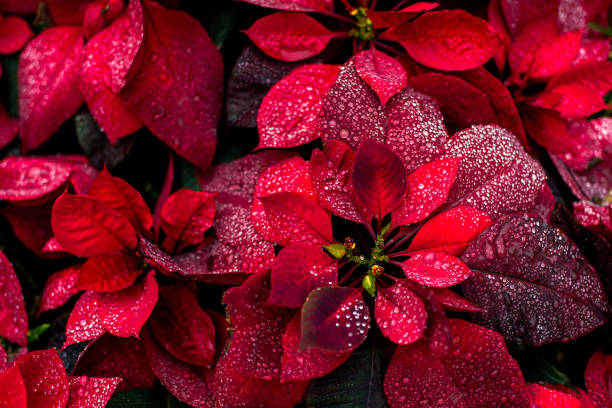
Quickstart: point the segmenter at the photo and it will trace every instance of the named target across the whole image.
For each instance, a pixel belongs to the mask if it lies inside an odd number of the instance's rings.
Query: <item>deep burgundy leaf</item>
[[[91,113],[112,143],[136,131],[142,126],[142,122],[128,110],[117,94],[125,85],[129,74],[134,68],[137,53],[142,47],[144,35],[142,2],[138,1],[130,2],[125,12],[109,27],[100,32],[88,41],[83,51],[83,56],[80,71],[80,79],[79,86]],[[104,15],[111,13],[109,8]]]
[[[360,77],[375,91],[379,98],[383,107],[389,99],[404,88],[407,84],[407,74],[403,66],[395,59],[373,48],[370,50],[363,51],[354,55],[354,60],[355,68]]]
[[[410,344],[420,339],[423,335],[426,326],[427,318],[427,313],[423,301],[406,286],[399,281],[390,287],[378,291],[374,310],[376,321],[383,334],[395,343],[402,345]]]
[[[320,287],[311,292],[308,296],[302,308],[301,324],[302,334],[298,351],[303,351],[309,349],[321,350],[333,352],[345,352],[357,348],[365,339],[368,333],[370,318],[368,309],[361,295],[361,290],[349,288],[335,287]]]
[[[441,252],[428,252],[424,251],[416,254],[400,264],[406,277],[423,285],[433,287],[450,287],[465,281],[471,274],[470,269],[462,262],[454,256]]]
[[[415,18],[421,12],[433,10],[439,6],[439,4],[434,2],[418,2],[396,11],[367,10],[367,14],[372,22],[373,27],[377,29],[382,28],[389,28],[398,26]]]
[[[607,321],[607,301],[601,283],[596,273],[574,244],[559,231],[551,227],[536,217],[525,215],[509,215],[498,220],[469,246],[462,259],[473,271],[472,277],[463,284],[465,297],[487,312],[473,315],[476,320],[499,331],[508,339],[536,345],[558,341],[569,341],[590,332]],[[557,312],[564,309],[563,315]]]
[[[23,347],[27,345],[28,319],[25,308],[24,299],[21,290],[21,286],[14,270],[10,262],[4,254],[0,251],[0,335],[10,341],[18,344]]]
[[[277,12],[257,20],[245,33],[261,50],[271,57],[285,61],[296,61],[309,58],[323,51],[331,39],[340,34],[328,30],[316,20],[304,13],[288,12]]]
[[[78,27],[54,27],[44,31],[28,44],[20,55],[18,74],[19,108],[20,118],[20,135],[23,151],[29,151],[36,148],[46,141],[60,126],[67,119],[74,114],[83,102],[83,98],[78,87],[78,75],[80,58],[83,48],[82,30]]]
[[[66,408],[105,408],[118,385],[123,380],[120,378],[99,378],[82,376],[80,377],[69,377],[69,388],[70,398]]]
[[[14,366],[0,373],[0,404],[5,407],[20,408],[27,408],[27,394],[23,379],[17,366]]]
[[[410,56],[423,65],[442,70],[460,70],[471,69],[483,64],[493,57],[498,48],[502,43],[494,28],[485,21],[462,10],[428,12],[411,22],[407,22],[386,32],[382,38],[400,42]]]
[[[211,163],[216,144],[216,128],[222,105],[222,87],[223,67],[220,54],[206,32],[199,23],[185,12],[166,9],[156,3],[144,1],[145,37],[140,71],[133,77],[121,91],[120,96],[128,108],[159,138],[170,146],[176,152],[200,168],[207,168]]]
[[[25,1],[17,0],[2,0],[0,8],[3,12],[15,13],[20,14],[32,14],[36,12],[38,5],[38,0],[23,0]]]
[[[159,301],[151,316],[150,325],[153,335],[160,344],[175,357],[190,365],[211,366],[215,353],[215,328],[210,317],[199,305],[197,299],[191,291],[181,286],[161,286]]]
[[[26,21],[19,17],[15,16],[5,16],[0,19],[0,54],[11,54],[21,49],[33,35],[31,30]]]
[[[261,198],[271,230],[271,236],[273,241],[283,246],[288,246],[297,243],[306,243],[314,245],[326,245],[333,242],[333,238],[331,222],[331,216],[313,200],[301,194],[295,193],[278,193]]]
[[[54,202],[51,223],[55,236],[65,250],[78,256],[86,257],[100,255],[112,251],[128,248],[132,249],[136,247],[137,241],[137,233],[125,217],[102,201],[83,195],[70,195],[65,193]]]
[[[28,407],[53,408],[59,408],[63,407],[67,404],[69,397],[69,385],[64,366],[56,350],[42,350],[26,353],[15,360],[14,364],[18,367],[24,382],[27,394]]]
[[[301,307],[309,293],[318,287],[335,285],[337,281],[338,267],[337,262],[323,251],[322,248],[308,245],[296,244],[283,249],[278,254],[272,267],[271,278],[271,291],[266,303],[273,305],[296,308]]]
[[[112,378],[120,377],[124,380],[117,388],[117,392],[135,388],[152,388],[156,380],[155,374],[151,370],[142,342],[134,338],[124,338],[116,337],[110,334],[105,334],[90,343],[80,356],[73,373],[76,376],[82,376]]]
[[[321,110],[322,98],[328,91],[334,82],[338,73],[338,65],[307,65],[297,68],[274,85],[263,99],[257,114],[257,121],[260,139],[257,148],[283,148],[303,145],[317,138],[316,127]]]
[[[66,326],[66,340],[62,348],[65,348],[72,344],[97,338],[107,331],[102,324],[98,315],[99,295],[95,292],[85,292],[77,301],[68,319]]]
[[[108,332],[117,336],[124,337],[133,336],[138,337],[141,329],[149,317],[157,302],[158,298],[158,285],[156,280],[154,271],[150,271],[146,277],[140,282],[127,288],[117,292],[105,293],[99,295],[98,315],[102,324]]]
[[[597,408],[606,408],[612,406],[612,397],[610,394],[610,379],[612,376],[612,358],[610,355],[599,352],[595,352],[590,358],[587,364],[584,376],[585,385]]]
[[[356,198],[370,216],[374,216],[381,222],[384,216],[391,212],[400,204],[406,189],[406,170],[400,158],[391,150],[379,143],[365,140],[360,146],[356,153],[353,166],[352,179],[352,185]]]
[[[524,393],[524,380],[519,367],[507,351],[503,338],[499,334],[463,320],[450,319],[453,344],[450,352],[446,357],[438,358],[429,350],[424,342],[397,348],[386,373],[384,386],[387,399],[391,408],[415,408],[425,406],[444,408],[486,408],[490,407],[511,408],[526,408],[530,407],[528,397]]]
[[[238,0],[264,7],[290,11],[304,11],[327,12],[333,12],[334,8],[333,5],[333,0]]]
[[[79,264],[67,268],[51,275],[46,282],[41,298],[41,302],[38,314],[57,308],[65,304],[70,298],[76,294],[80,290],[75,286],[80,273],[81,265]]]
[[[309,349],[299,352],[298,350],[301,339],[301,313],[298,312],[292,317],[287,326],[282,338],[283,353],[281,363],[282,368],[281,373],[281,380],[286,381],[297,381],[308,380],[326,375],[331,372],[351,356],[352,350],[344,352],[337,353],[314,349]]]
[[[161,215],[161,226],[166,235],[163,245],[164,249],[169,252],[178,251],[187,246],[197,245],[203,242],[204,238],[204,233],[212,226],[215,213],[214,194],[186,189],[180,189],[169,197],[162,208]]]
[[[46,203],[39,206],[31,206],[9,205],[1,209],[0,213],[5,216],[11,225],[14,233],[25,246],[39,256],[48,257],[43,255],[50,240],[53,239],[53,232],[50,225],[51,207],[51,203]],[[49,254],[48,258],[53,258],[57,254]]]
[[[103,293],[106,292],[112,292],[124,289],[132,285],[138,276],[143,272],[139,267],[138,260],[130,256],[119,253],[109,253],[102,255],[94,256],[88,259],[82,266],[75,286],[80,290],[90,290]]]

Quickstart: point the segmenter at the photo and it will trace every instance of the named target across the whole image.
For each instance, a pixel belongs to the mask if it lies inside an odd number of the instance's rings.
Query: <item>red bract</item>
[[[593,401],[596,408],[608,408],[612,406],[612,396],[610,392],[610,381],[612,377],[612,358],[608,355],[600,352],[596,352],[591,357],[588,362],[585,373],[585,384],[588,392]]]
[[[22,54],[19,69],[21,130],[22,146],[25,151],[36,148],[46,141],[68,117],[72,116],[85,99],[93,115],[106,132],[111,143],[138,130],[143,123],[173,150],[197,166],[205,168],[210,165],[216,144],[216,126],[221,108],[222,61],[219,53],[206,32],[197,21],[184,12],[169,10],[153,2],[130,1],[124,11],[121,2],[111,2],[98,10],[99,3],[90,3],[85,12],[84,29],[72,26],[82,24],[78,12],[72,17],[59,7],[55,11],[65,19],[62,25],[46,30],[29,44]],[[83,34],[92,39],[83,47]],[[149,85],[154,82],[158,84],[154,89]]]
[[[0,335],[10,341],[26,347],[27,342],[27,333],[28,321],[24,303],[24,299],[21,290],[21,286],[11,264],[4,254],[0,251],[0,311]]]

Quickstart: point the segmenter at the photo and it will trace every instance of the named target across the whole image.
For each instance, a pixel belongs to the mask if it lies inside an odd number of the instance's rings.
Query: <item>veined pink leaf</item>
[[[16,274],[10,262],[4,254],[0,251],[0,336],[25,348],[27,342],[28,320],[20,284]]]
[[[385,336],[395,343],[402,345],[410,344],[418,340],[423,336],[427,321],[427,312],[424,304],[421,298],[419,297],[400,281],[389,287],[384,289],[378,290],[376,298],[374,310],[376,322]]]

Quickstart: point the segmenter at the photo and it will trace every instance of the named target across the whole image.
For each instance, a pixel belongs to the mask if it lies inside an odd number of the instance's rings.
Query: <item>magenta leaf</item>
[[[21,346],[26,346],[27,342],[28,320],[20,284],[16,274],[10,262],[4,254],[0,251],[0,336]]]
[[[79,377],[69,377],[69,387],[70,399],[66,408],[104,408],[107,404],[119,384],[123,380],[120,378],[100,378],[81,376]]]
[[[301,307],[309,293],[318,287],[335,285],[337,281],[338,266],[336,261],[328,255],[319,247],[301,244],[297,244],[282,249],[277,256],[272,267],[271,278],[271,291],[266,304],[295,308]]]
[[[559,341],[569,341],[590,332],[607,321],[607,303],[603,288],[598,276],[576,246],[565,236],[536,217],[525,215],[509,215],[498,220],[467,248],[462,259],[472,270],[472,277],[462,284],[466,298],[487,312],[473,314],[476,320],[497,330],[510,340],[536,345]],[[559,310],[566,311],[560,315]]]
[[[434,355],[423,342],[397,348],[386,373],[384,387],[388,402],[391,408],[419,408],[423,406],[466,408],[486,408],[490,407],[511,408],[529,408],[529,400],[523,389],[525,384],[519,367],[509,354],[502,337],[493,331],[459,319],[451,319],[450,323],[453,342],[450,352],[441,358]]]
[[[28,407],[51,408],[56,408],[65,407],[69,398],[69,385],[64,366],[56,350],[41,350],[27,353],[19,357],[14,363],[19,369],[25,385],[27,395]]]
[[[38,312],[39,316],[43,312],[57,308],[65,304],[70,298],[76,294],[80,290],[75,286],[80,273],[81,265],[75,265],[50,275],[45,285],[42,295],[40,307]]]
[[[368,309],[361,295],[361,291],[357,289],[338,287],[320,287],[311,292],[308,296],[302,308],[301,319],[302,334],[298,352],[311,349],[333,352],[344,352],[355,349],[365,340],[369,328],[370,318]]]
[[[318,137],[316,133],[318,117],[321,110],[322,98],[328,91],[334,82],[338,73],[338,65],[307,65],[297,68],[274,85],[263,99],[257,115],[258,130],[260,140],[257,148],[284,148],[302,145],[310,142]]]
[[[75,343],[94,339],[104,334],[106,331],[98,315],[99,300],[99,295],[95,292],[85,292],[77,301],[68,319],[66,327],[66,340],[62,348],[63,349]]]
[[[74,114],[83,102],[83,98],[78,87],[78,75],[80,58],[83,48],[82,30],[78,27],[54,27],[44,31],[29,43],[20,55],[18,78],[20,125],[20,134],[23,151],[29,151],[35,149],[43,143],[59,128],[61,124]]]
[[[610,376],[610,369],[612,366],[612,358],[610,355],[599,352],[595,352],[590,358],[585,369],[584,378],[586,388],[590,396],[591,396],[596,407],[609,407],[612,403],[612,397],[610,394],[609,380]]]
[[[392,151],[380,143],[365,140],[360,146],[355,156],[352,177],[352,187],[358,201],[365,209],[369,215],[377,218],[380,223],[384,216],[392,211],[400,204],[406,189],[406,170],[400,158]]]
[[[462,282],[469,277],[471,273],[469,268],[455,256],[449,255],[443,252],[427,252],[425,251],[414,254],[407,260],[400,264],[406,277],[423,285],[433,287],[448,287],[453,286]]]
[[[20,17],[14,16],[3,16],[0,22],[0,48],[0,54],[5,55],[15,53],[21,49],[33,35],[32,31],[26,21]]]
[[[355,68],[360,77],[375,91],[379,98],[383,107],[389,99],[404,88],[407,84],[407,73],[403,66],[395,59],[373,48],[370,50],[362,51],[354,56],[354,60]]]
[[[3,370],[0,373],[0,404],[7,407],[18,408],[27,408],[27,394],[23,378],[21,375],[17,366],[13,366],[7,370]]]
[[[427,321],[427,312],[422,299],[399,281],[390,287],[377,291],[377,295],[374,310],[376,321],[383,334],[395,343],[402,345],[410,344],[418,340],[423,336]]]

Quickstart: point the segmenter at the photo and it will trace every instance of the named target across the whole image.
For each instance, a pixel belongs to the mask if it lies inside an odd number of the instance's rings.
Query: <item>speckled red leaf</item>
[[[107,331],[102,324],[98,315],[99,295],[95,292],[85,292],[77,301],[68,319],[66,326],[66,340],[62,348],[65,348],[72,344],[93,339],[98,337]]]
[[[400,264],[406,277],[419,283],[426,286],[437,287],[448,287],[453,286],[462,282],[469,277],[471,273],[469,268],[456,257],[443,252],[433,252],[423,251],[415,254],[405,261]]]
[[[290,382],[292,381],[282,382],[275,380],[266,380],[245,376],[243,376],[231,368],[226,358],[223,358],[216,367],[213,379],[212,387],[214,392],[216,402],[221,406],[225,406],[237,408],[249,408],[262,404],[267,408],[291,408],[301,401],[308,385],[307,381]]]
[[[144,233],[148,232],[152,226],[153,220],[149,209],[139,192],[122,179],[118,177],[113,177],[105,167],[99,174],[92,184],[91,188],[87,194],[92,197],[102,201],[125,217],[137,231]]]
[[[159,301],[151,316],[150,325],[153,335],[159,343],[163,347],[175,357],[190,365],[211,366],[215,355],[215,328],[209,315],[199,306],[198,301],[193,292],[181,286],[161,286],[160,291]]]
[[[69,386],[70,398],[66,408],[103,408],[106,406],[118,385],[123,380],[120,378],[100,378],[81,376],[79,377],[69,377]]]
[[[313,18],[304,13],[288,12],[277,12],[257,20],[245,33],[263,51],[271,57],[285,61],[296,61],[310,58],[324,50],[331,39],[342,34],[330,31]]]
[[[485,408],[489,407],[512,408],[526,408],[530,407],[528,398],[524,393],[524,380],[519,367],[508,352],[502,337],[494,332],[463,320],[450,319],[453,342],[450,353],[446,357],[438,358],[429,350],[424,342],[398,348],[393,356],[385,377],[384,389],[390,408],[415,408],[425,406],[434,408]]]
[[[566,393],[565,390],[556,389],[551,387],[537,384],[528,384],[529,391],[533,394],[533,404],[535,404],[535,408],[555,408],[559,407],[570,408],[585,408],[582,404],[577,394],[575,396],[569,388]]]
[[[417,91],[428,95],[434,98],[443,114],[447,128],[457,131],[468,127],[474,124],[498,124],[496,115],[486,95],[479,89],[460,78],[454,76],[437,73],[422,74],[409,79],[410,86]]]
[[[223,70],[221,55],[208,35],[199,23],[185,12],[166,9],[156,3],[144,1],[145,37],[140,71],[133,77],[121,91],[120,96],[129,109],[159,138],[166,143],[177,153],[199,167],[206,168],[210,165],[216,145],[216,130],[222,102],[222,84]]]
[[[0,54],[11,54],[20,50],[33,35],[31,30],[26,21],[19,17],[15,16],[5,16],[0,18]]]
[[[408,175],[407,181],[408,187],[400,206],[392,215],[394,225],[405,225],[415,223],[424,219],[428,216],[437,208],[446,201],[450,189],[454,183],[457,171],[461,158],[452,158],[433,161],[417,168],[416,170]]]
[[[90,343],[80,356],[72,375],[80,376],[112,378],[121,377],[124,381],[117,387],[117,392],[135,388],[152,388],[156,380],[155,374],[151,370],[142,342],[134,338],[124,338],[116,337],[110,334],[105,334]]]
[[[7,370],[0,373],[0,405],[4,407],[19,408],[27,408],[27,394],[23,379],[17,366],[13,366]]]
[[[27,353],[16,359],[13,364],[18,367],[25,385],[27,396],[28,407],[47,408],[62,408],[67,404],[69,397],[69,386],[64,366],[56,350],[41,350]]]
[[[408,249],[410,251],[418,251],[430,249],[447,253],[453,255],[460,255],[463,251],[470,243],[474,239],[491,224],[491,218],[486,214],[471,207],[461,206],[442,213],[429,220],[417,233]]]
[[[423,65],[442,70],[460,70],[471,69],[483,64],[492,58],[502,43],[494,28],[485,21],[462,10],[429,12],[419,17],[413,22],[407,22],[384,33],[383,38],[399,42],[406,50],[410,56]]]
[[[558,230],[549,226],[537,217],[525,215],[509,215],[498,220],[474,241],[466,250],[462,259],[472,270],[472,275],[463,285],[465,297],[487,312],[474,314],[476,320],[497,330],[510,340],[537,345],[558,341],[569,341],[590,332],[607,321],[607,301],[602,285],[596,273],[574,244]]]
[[[78,74],[80,58],[83,48],[82,30],[78,27],[54,27],[44,31],[28,44],[20,55],[18,78],[20,125],[20,134],[23,151],[28,151],[36,148],[46,141],[60,126],[67,119],[74,114],[83,102],[83,98],[78,88]]]
[[[158,286],[155,277],[155,271],[150,271],[147,276],[138,283],[127,288],[117,292],[105,293],[99,295],[98,315],[102,324],[108,332],[117,336],[124,337],[133,336],[138,337],[141,329],[149,317],[157,302],[158,298]]]
[[[28,320],[25,308],[24,299],[21,290],[21,286],[14,270],[10,262],[4,254],[0,251],[0,336],[23,347],[27,345],[27,340]]]
[[[173,258],[154,244],[142,236],[139,236],[138,241],[138,250],[144,258],[144,261],[154,269],[165,275],[176,277],[177,274],[185,272],[183,270]]]
[[[297,312],[290,320],[283,335],[282,340],[283,352],[281,362],[281,381],[299,381],[308,380],[326,375],[331,372],[349,358],[353,350],[337,353],[314,349],[308,349],[298,353],[298,349],[301,338],[301,313]]]
[[[578,54],[572,64],[574,66],[587,62],[601,62],[606,61],[610,51],[610,42],[606,39],[598,39],[600,38],[591,39],[583,37],[580,44]]]
[[[317,138],[316,127],[321,108],[322,98],[328,91],[334,82],[338,73],[338,65],[307,65],[297,68],[274,85],[263,99],[257,114],[257,121],[259,133],[259,141],[258,148],[282,148],[298,146],[308,143]]]
[[[612,377],[612,358],[610,355],[600,352],[596,352],[590,357],[585,370],[584,379],[587,390],[593,400],[596,408],[608,408],[612,406],[612,397],[610,394],[610,381]]]
[[[352,177],[352,187],[358,202],[363,206],[370,217],[374,216],[380,221],[400,204],[406,190],[406,169],[400,158],[392,150],[377,142],[367,140],[362,143],[357,151],[354,159]]]
[[[423,336],[427,320],[427,314],[423,300],[419,297],[400,281],[389,287],[384,289],[378,290],[376,298],[374,310],[376,322],[383,334],[395,343],[402,345],[410,344],[418,340]]]
[[[288,192],[269,195],[261,198],[269,224],[272,228],[270,232],[273,241],[283,246],[288,246],[297,243],[305,243],[315,245],[326,245],[333,242],[333,238],[331,222],[331,216],[312,199],[301,194]]]
[[[38,312],[39,316],[43,312],[57,308],[64,305],[74,295],[80,291],[76,286],[76,284],[82,265],[78,264],[64,269],[49,276],[46,283],[42,294],[40,307]]]
[[[352,186],[351,178],[355,153],[346,143],[338,140],[331,140],[326,142],[323,151],[317,149],[313,151],[309,163],[310,178],[313,189],[320,204],[326,209],[343,218],[357,222],[361,222],[362,217],[355,205],[351,193]]]
[[[142,271],[139,267],[138,260],[131,256],[116,252],[90,257],[82,266],[75,286],[80,290],[89,290],[99,292],[114,292],[131,286]]]
[[[266,304],[295,308],[301,307],[309,293],[315,288],[323,286],[331,286],[337,283],[338,266],[336,261],[328,255],[319,247],[300,244],[296,244],[280,250],[272,267],[271,278],[271,291]]]
[[[407,84],[407,73],[403,66],[395,59],[373,48],[371,50],[361,51],[354,56],[354,60],[355,68],[360,77],[375,91],[379,98],[383,107],[389,99],[404,88]]]
[[[137,233],[125,217],[102,201],[83,195],[70,195],[65,193],[55,201],[52,212],[51,223],[56,238],[65,250],[77,256],[87,257],[104,254],[111,251],[135,248],[137,243]]]
[[[199,181],[203,191],[214,193],[223,193],[238,196],[251,204],[260,173],[264,169],[281,160],[293,156],[288,152],[272,150],[250,154],[227,163],[218,164],[206,173],[199,171],[195,172]],[[217,199],[222,196],[218,194]]]
[[[144,37],[142,5],[140,1],[129,2],[126,12],[109,26],[90,39],[84,49],[80,71],[80,79],[79,86],[91,113],[112,143],[123,137],[136,131],[142,126],[142,122],[128,110],[117,94],[126,84],[127,77],[135,62],[137,52],[141,49]],[[109,14],[110,10],[105,13]]]
[[[365,339],[368,332],[370,319],[369,312],[359,289],[336,287],[320,287],[311,292],[308,296],[302,308],[301,324],[302,334],[298,351],[303,351],[309,349],[321,350],[333,352],[345,352],[357,348]]]
[[[439,4],[434,2],[418,2],[396,11],[389,11],[369,10],[365,11],[372,22],[373,27],[377,29],[384,28],[389,28],[398,26],[417,17],[421,12],[433,10],[439,6]]]
[[[334,10],[333,4],[334,4],[333,0],[238,0],[264,7],[290,11],[304,11],[327,12],[333,12]]]
[[[212,226],[215,212],[214,194],[186,189],[180,189],[168,198],[162,207],[161,216],[161,226],[166,236],[163,246],[166,251],[171,253],[175,251],[179,251],[186,246],[198,245],[204,241],[204,233]]]
[[[453,311],[466,312],[479,312],[483,311],[482,309],[470,302],[465,299],[450,289],[446,288],[432,288],[438,301],[442,304],[445,309]]]
[[[285,159],[271,165],[261,172],[257,184],[253,197],[253,205],[251,211],[251,221],[257,232],[263,237],[270,239],[272,233],[261,198],[273,194],[287,192],[298,193],[310,198],[314,199],[315,195],[311,185],[308,162],[304,161],[300,156]]]
[[[144,342],[146,353],[152,369],[160,381],[168,391],[180,400],[195,408],[210,408],[213,403],[213,397],[205,378],[204,378],[191,366],[177,359],[161,347],[155,340],[147,329],[143,335]]]

